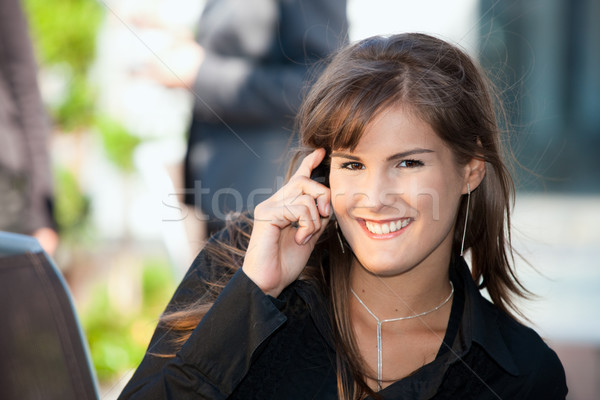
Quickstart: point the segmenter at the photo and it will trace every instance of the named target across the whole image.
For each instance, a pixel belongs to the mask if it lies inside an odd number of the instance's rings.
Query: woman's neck
[[[449,280],[449,256],[447,262],[418,265],[401,274],[390,276],[377,276],[368,271],[357,260],[353,263],[350,279],[351,288],[355,293],[349,293],[350,311],[355,340],[364,362],[365,374],[369,385],[376,390],[408,375],[424,365],[433,361],[438,353],[447,328],[453,301],[453,287]]]
[[[449,256],[447,261],[419,265],[401,274],[390,276],[382,276],[376,275],[367,270],[355,259],[351,269],[350,286],[361,300],[380,320],[404,317],[422,313],[434,308],[447,298],[452,289],[449,280]]]

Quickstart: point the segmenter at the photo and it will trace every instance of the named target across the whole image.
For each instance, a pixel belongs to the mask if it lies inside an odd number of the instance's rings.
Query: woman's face
[[[343,234],[361,265],[369,271],[381,276],[394,276],[410,270],[421,264],[436,265],[448,262],[452,243],[454,225],[461,196],[466,190],[466,168],[457,166],[450,148],[442,141],[428,124],[399,107],[393,107],[382,112],[369,123],[356,149],[352,151],[340,150],[331,152],[330,184],[333,208]]]

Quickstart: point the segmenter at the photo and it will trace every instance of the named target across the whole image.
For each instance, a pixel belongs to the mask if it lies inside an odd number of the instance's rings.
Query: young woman
[[[285,186],[255,209],[253,219],[241,218],[215,237],[196,259],[163,315],[145,357],[120,398],[125,399],[365,399],[564,399],[567,391],[563,367],[555,354],[534,331],[516,321],[513,297],[526,295],[512,268],[509,210],[514,188],[502,159],[501,140],[490,85],[465,53],[444,41],[420,33],[365,39],[339,52],[306,98],[298,119],[303,151],[297,152],[298,168]],[[471,269],[461,257],[466,250],[470,253]],[[484,300],[479,291],[485,287],[492,301]]]

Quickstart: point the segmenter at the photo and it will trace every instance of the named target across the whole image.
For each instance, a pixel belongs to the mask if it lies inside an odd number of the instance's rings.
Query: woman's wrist
[[[260,289],[267,295],[277,298],[281,293],[283,291],[283,287],[280,288],[275,282],[269,282],[270,279],[257,273],[254,268],[247,266],[245,263],[242,267],[243,273]]]

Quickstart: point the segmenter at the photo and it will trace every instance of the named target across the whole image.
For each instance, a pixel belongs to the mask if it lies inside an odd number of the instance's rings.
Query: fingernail
[[[329,216],[330,214],[330,203],[327,203],[325,206],[325,216]]]
[[[314,235],[312,234],[310,235],[306,238],[305,239],[302,244],[304,245],[308,243],[312,237]]]

